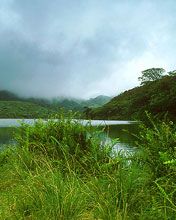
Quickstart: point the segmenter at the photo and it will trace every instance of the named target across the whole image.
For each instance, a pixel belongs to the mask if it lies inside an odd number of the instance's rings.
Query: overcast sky
[[[139,85],[137,78],[140,76],[140,72],[145,69],[155,67],[160,67],[164,68],[168,71],[176,69],[176,0],[123,0],[0,0],[0,90],[5,89],[13,91],[26,96],[40,96],[44,97],[65,96],[80,97],[84,98],[93,97],[101,94],[112,95],[116,95],[123,91]]]

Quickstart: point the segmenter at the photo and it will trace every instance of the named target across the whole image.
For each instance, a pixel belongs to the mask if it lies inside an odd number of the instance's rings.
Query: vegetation
[[[144,85],[152,81],[154,81],[162,78],[164,73],[167,72],[162,68],[150,68],[152,69],[147,69],[143,71],[142,72],[142,76],[138,78],[139,80],[140,82],[141,80],[141,85]]]
[[[65,109],[65,111],[69,111],[71,110],[75,112],[82,112],[84,108],[83,107],[79,101],[74,99],[68,99],[64,98],[66,99],[60,99],[62,100],[54,99],[53,102],[52,100],[50,104],[53,109],[58,110],[62,108],[63,109]]]
[[[144,219],[148,220],[163,219],[175,219],[176,213],[176,152],[175,148],[176,132],[176,128],[171,122],[167,123],[165,122],[157,124],[152,122],[150,129],[142,124],[138,144],[139,150],[126,156],[121,153],[117,153],[113,152],[113,145],[102,146],[99,132],[88,123],[86,127],[69,117],[65,120],[61,115],[59,120],[49,120],[47,124],[42,121],[37,121],[34,126],[22,124],[16,136],[17,146],[0,152],[0,219],[70,219],[81,220],[91,219],[114,220],[127,219],[131,220]]]
[[[149,115],[147,125],[141,124],[137,144],[137,150],[132,153],[123,154],[114,150],[114,143],[103,141],[101,132],[89,123],[85,126],[73,119],[76,115],[67,114],[66,118],[62,115],[58,115],[47,121],[37,120],[34,125],[22,124],[17,130],[15,137],[16,145],[12,145],[0,151],[0,219],[47,219],[86,220],[90,219],[113,220],[133,220],[142,219],[146,220],[175,219],[176,212],[176,126],[169,120],[154,122]],[[145,109],[161,118],[167,111],[169,118],[175,120],[176,112],[175,108],[176,102],[175,96],[176,92],[176,78],[175,71],[169,72],[167,76],[162,76],[164,69],[154,68],[142,72],[141,82],[143,86],[132,89],[121,94],[99,109],[91,109],[97,105],[90,99],[86,107],[85,102],[73,100],[50,100],[32,98],[28,99],[20,98],[11,93],[4,91],[0,91],[0,117],[7,118],[48,118],[50,114],[58,112],[61,108],[78,110],[84,107],[86,117],[109,119],[143,119]]]
[[[174,74],[169,76],[169,75],[164,76],[160,79],[153,81],[151,81],[142,86],[134,88],[130,90],[126,91],[119,95],[115,97],[109,102],[102,107],[91,110],[87,114],[89,118],[100,119],[116,119],[125,120],[136,119],[140,120],[143,119],[145,111],[151,112],[153,115],[157,115],[159,117],[163,117],[164,114],[168,113],[169,118],[174,121],[176,120],[176,95],[175,97],[176,91],[176,77]]]
[[[0,93],[0,101],[19,101],[20,99],[18,96],[10,92],[5,90],[1,90]]]
[[[61,112],[65,112],[66,116],[69,113],[67,112],[71,110],[74,112],[78,112],[82,113],[86,108],[98,107],[101,106],[106,103],[110,100],[110,97],[104,96],[100,96],[88,100],[84,100],[64,98],[47,99],[43,98],[26,98],[20,97],[8,91],[4,90],[0,91],[0,118],[48,118],[50,114]]]
[[[53,107],[58,110],[58,108],[62,108],[66,110],[71,110],[75,112],[77,111],[82,112],[87,108],[93,108],[102,106],[108,102],[111,98],[107,96],[99,95],[101,96],[94,97],[96,98],[91,98],[87,100],[83,100],[70,98],[71,99],[67,98],[59,99],[61,98],[55,99],[50,103],[52,107]]]
[[[98,96],[94,98],[90,98],[89,100],[85,101],[82,102],[82,105],[87,107],[92,108],[103,106],[105,104],[109,101],[110,101],[111,97],[107,96],[99,95],[101,96]]]
[[[0,101],[0,118],[48,118],[50,114],[55,113],[53,110],[39,105],[28,102],[16,101]]]

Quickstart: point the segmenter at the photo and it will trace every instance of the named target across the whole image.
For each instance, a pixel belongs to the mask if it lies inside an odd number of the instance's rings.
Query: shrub
[[[40,157],[44,156],[48,157],[54,161],[63,165],[69,162],[71,164],[71,168],[78,170],[78,166],[80,169],[86,169],[87,171],[93,167],[92,164],[97,165],[97,170],[99,165],[103,162],[108,162],[111,154],[111,145],[102,147],[101,142],[100,135],[101,131],[98,131],[89,123],[86,125],[81,124],[78,120],[74,120],[71,116],[66,118],[60,116],[59,120],[54,118],[47,121],[41,120],[35,121],[34,125],[25,124],[23,123],[20,127],[16,136],[17,144],[19,148],[24,148],[28,151]]]
[[[151,126],[147,127],[143,124],[141,124],[140,130],[140,134],[139,138],[138,145],[143,152],[144,158],[143,156],[142,161],[148,164],[153,172],[154,176],[156,177],[160,177],[164,176],[168,174],[175,169],[176,155],[176,127],[173,122],[163,122],[155,122],[151,119],[149,115],[148,115],[150,122]]]

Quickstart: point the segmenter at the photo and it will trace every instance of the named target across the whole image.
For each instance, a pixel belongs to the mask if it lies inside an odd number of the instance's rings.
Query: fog
[[[176,69],[175,65],[176,31],[176,0],[164,0],[130,0],[126,1],[102,0],[59,0],[55,1],[43,0],[32,0],[28,1],[20,0],[1,0],[0,9],[0,90],[4,89],[12,91],[23,96],[53,97],[60,96],[65,96],[81,98],[88,98],[102,94],[111,96],[133,87],[139,85],[138,78],[142,70],[154,67],[160,67],[164,68],[168,71]]]

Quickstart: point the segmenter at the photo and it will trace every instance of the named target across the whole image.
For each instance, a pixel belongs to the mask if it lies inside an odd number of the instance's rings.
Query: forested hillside
[[[110,102],[111,97],[107,96],[99,95],[101,96],[94,97],[96,98],[91,98],[87,100],[78,99],[72,98],[65,98],[59,99],[61,98],[55,99],[51,102],[51,105],[56,108],[64,108],[66,110],[80,111],[81,112],[85,110],[85,108],[93,108],[102,106],[108,102],[109,100]]]
[[[21,99],[18,97],[18,96],[11,92],[5,90],[1,90],[0,93],[0,101],[16,101]]]
[[[51,109],[49,109],[33,103],[28,102],[16,101],[0,101],[0,118],[48,118],[49,115],[53,113],[56,113]]]
[[[146,83],[141,83],[144,85],[124,92],[121,94],[115,97],[109,102],[102,107],[93,109],[89,112],[89,117],[97,119],[119,119],[123,120],[136,119],[143,119],[146,110],[150,112],[154,115],[163,116],[167,112],[169,117],[173,120],[176,119],[176,76],[169,75],[165,75],[160,79],[149,81]]]
[[[112,99],[111,97],[102,95],[100,95],[94,98],[91,98],[88,100],[82,102],[81,104],[84,106],[91,107],[96,108],[94,107],[99,107],[105,104]]]
[[[20,97],[17,95],[9,91],[3,90],[1,90],[0,93],[0,118],[46,118],[51,114],[55,113],[55,112],[48,104],[46,100],[42,99],[28,99]]]
[[[60,112],[60,111],[65,112],[66,115],[71,109],[74,112],[78,112],[82,113],[85,109],[85,108],[102,106],[103,104],[107,103],[108,100],[110,100],[110,97],[104,96],[100,96],[86,100],[70,98],[59,98],[59,97],[54,99],[38,98],[26,98],[18,96],[15,94],[11,92],[5,90],[1,90],[0,93],[0,118],[40,118],[47,117],[51,114],[56,114]]]

